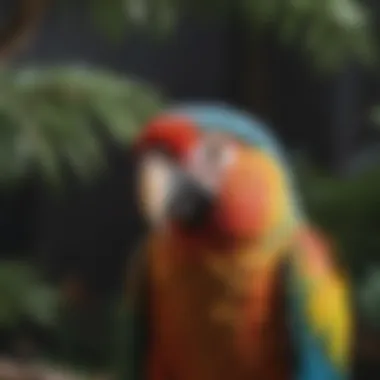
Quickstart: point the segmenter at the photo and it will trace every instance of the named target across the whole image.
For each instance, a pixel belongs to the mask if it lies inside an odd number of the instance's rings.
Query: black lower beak
[[[180,173],[177,177],[175,186],[168,205],[169,209],[168,210],[169,217],[175,222],[186,228],[193,229],[200,228],[206,224],[210,217],[213,208],[214,200],[213,194],[196,181],[196,180],[185,174]]]

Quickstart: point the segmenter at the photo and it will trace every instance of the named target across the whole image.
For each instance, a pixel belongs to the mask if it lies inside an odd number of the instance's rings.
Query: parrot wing
[[[117,380],[142,380],[144,378],[144,371],[146,367],[146,361],[148,356],[149,338],[148,304],[149,300],[148,281],[148,258],[147,253],[143,246],[138,248],[132,255],[127,270],[127,299],[123,298],[116,325],[116,362]]]
[[[298,246],[291,258],[289,268],[289,282],[290,318],[292,335],[297,355],[297,380],[344,380],[349,378],[350,355],[351,349],[351,310],[348,285],[344,276],[340,273],[331,256],[328,248],[319,237],[308,231],[297,241]]]

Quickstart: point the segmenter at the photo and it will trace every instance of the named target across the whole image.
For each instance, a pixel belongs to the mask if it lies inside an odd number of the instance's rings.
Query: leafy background
[[[102,166],[104,159],[103,139],[106,135],[122,146],[127,147],[146,120],[165,105],[167,101],[159,89],[132,78],[127,78],[89,66],[20,67],[12,64],[12,56],[7,55],[0,73],[0,180],[3,187],[16,186],[31,173],[35,173],[47,182],[59,188],[64,170],[68,167],[72,173],[83,179],[93,178]],[[189,12],[206,21],[233,13],[241,20],[252,37],[252,45],[262,34],[271,33],[277,36],[278,41],[302,55],[316,75],[325,76],[337,71],[349,62],[357,62],[377,72],[377,37],[373,16],[364,2],[355,0],[256,0],[235,2],[210,0],[197,1],[159,0],[92,0],[87,2],[89,16],[102,32],[117,44],[119,38],[135,29],[143,30],[156,38],[158,43],[176,30],[180,16]],[[12,343],[3,349],[19,356],[40,355],[52,361],[67,362],[73,366],[107,369],[114,360],[111,345],[117,296],[103,303],[93,303],[77,310],[67,307],[59,289],[44,278],[44,274],[35,262],[5,261],[0,266],[0,331]],[[373,160],[361,170],[341,176],[337,176],[302,159],[295,167],[305,201],[305,206],[312,218],[334,238],[343,253],[342,258],[350,271],[356,290],[360,316],[373,331],[380,330],[380,238],[378,234],[380,223],[380,178],[379,161]],[[378,121],[378,111],[374,106],[373,120]],[[62,9],[73,6],[68,2],[61,2]],[[23,345],[19,342],[29,341],[29,350]]]

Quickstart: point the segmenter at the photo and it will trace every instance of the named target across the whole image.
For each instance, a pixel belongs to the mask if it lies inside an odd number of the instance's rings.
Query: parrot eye
[[[190,173],[201,182],[207,188],[213,191],[218,188],[224,172],[227,167],[232,164],[235,159],[236,153],[235,145],[227,138],[219,134],[211,134],[206,136],[200,143],[191,153],[187,163]]]
[[[223,136],[214,134],[216,135],[208,135],[195,150],[193,159],[201,165],[206,165],[212,170],[218,170],[223,169],[234,161],[235,155],[235,150],[233,145]]]

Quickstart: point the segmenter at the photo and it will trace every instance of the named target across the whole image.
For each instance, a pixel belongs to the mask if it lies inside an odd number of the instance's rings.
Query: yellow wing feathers
[[[351,317],[350,294],[348,283],[345,277],[337,267],[332,259],[331,253],[329,248],[323,241],[320,236],[310,234],[302,240],[300,256],[301,266],[301,274],[305,281],[302,281],[307,292],[306,303],[306,315],[309,320],[309,324],[314,331],[312,332],[319,336],[325,345],[327,352],[334,364],[341,368],[345,368],[350,355],[351,337]]]

